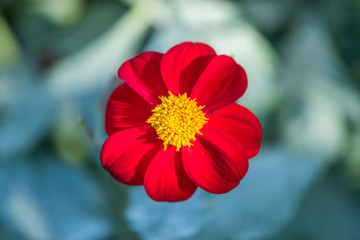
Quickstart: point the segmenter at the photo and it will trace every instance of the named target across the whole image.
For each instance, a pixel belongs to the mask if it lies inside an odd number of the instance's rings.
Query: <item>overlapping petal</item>
[[[157,105],[159,102],[158,96],[167,95],[168,91],[162,79],[160,71],[160,62],[163,56],[163,54],[156,52],[145,52],[138,55],[122,64],[118,71],[118,76],[141,96],[153,106]]]
[[[210,62],[215,56],[209,55],[211,56],[204,56],[197,58],[190,63],[182,72],[180,76],[179,89],[179,90],[181,94],[185,93],[189,96],[190,96],[193,88],[196,83],[201,75],[209,64]]]
[[[184,166],[186,172],[190,178],[196,185],[209,192],[219,194],[228,192],[237,186],[248,170],[248,160],[242,147],[234,137],[222,131],[206,128],[202,130],[204,136],[199,136],[192,147],[184,147],[182,150],[182,154]]]
[[[244,147],[247,157],[250,158],[256,156],[260,149],[260,142],[262,138],[262,129],[259,121],[256,116],[252,113],[246,108],[240,105],[236,104],[232,104],[224,108],[218,110],[214,113],[210,115],[208,123],[203,127],[208,128],[217,129],[225,132],[233,136]]]
[[[192,196],[196,189],[196,185],[190,180],[185,171],[183,165],[181,156],[181,152],[175,152],[176,147],[171,146],[165,151],[159,151],[155,157],[152,160],[146,172],[144,182],[144,186],[147,193],[153,200],[158,201],[167,201],[172,202],[185,200]]]
[[[199,76],[207,64],[203,66],[205,61],[195,63],[196,67],[191,63],[194,61],[200,61],[196,59],[206,59],[214,57],[216,54],[214,50],[209,46],[205,44],[200,43],[185,42],[175,46],[166,52],[163,57],[161,61],[161,73],[164,81],[169,91],[171,91],[174,95],[178,95],[180,93],[184,93],[183,91],[192,87],[188,87],[193,85],[197,78],[193,76],[191,78],[181,78],[181,75],[184,70],[188,68],[190,64],[192,64],[191,71],[194,75]],[[185,79],[187,82],[181,82]]]
[[[210,113],[220,108],[227,106],[235,101],[243,95],[247,87],[247,77],[243,68],[234,61],[230,56],[220,55],[213,58],[195,84],[191,93],[191,98],[196,98],[199,105],[205,105],[204,112]]]
[[[145,172],[153,156],[162,149],[163,145],[161,141],[156,139],[156,132],[150,127],[135,127],[114,133],[107,139],[103,145],[100,156],[102,165],[114,178],[123,183],[131,185],[142,185],[145,174]]]
[[[128,86],[126,84],[122,84],[117,87],[110,96],[107,105],[105,113],[105,129],[107,134],[110,135],[117,132],[125,129],[147,125],[146,121],[151,114],[151,106],[144,99]]]

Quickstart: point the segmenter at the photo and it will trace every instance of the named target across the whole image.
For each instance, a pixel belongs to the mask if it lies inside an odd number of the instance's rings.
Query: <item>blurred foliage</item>
[[[0,239],[81,239],[331,239],[357,239],[360,235],[360,6],[359,1],[325,0],[308,1],[292,0],[265,1],[261,0],[1,0],[0,6]],[[174,204],[152,202],[142,188],[128,187],[114,181],[100,166],[99,155],[101,144],[106,138],[103,115],[107,98],[114,87],[120,83],[116,76],[117,69],[123,61],[143,51],[152,50],[164,52],[174,45],[183,41],[199,41],[211,44],[219,54],[229,54],[246,69],[249,80],[248,90],[238,103],[250,108],[260,118],[264,133],[263,147],[259,155],[250,161],[249,172],[238,188],[225,195],[212,195],[200,190],[188,201]]]

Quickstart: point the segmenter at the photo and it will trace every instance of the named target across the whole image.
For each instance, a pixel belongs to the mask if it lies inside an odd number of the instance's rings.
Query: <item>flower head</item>
[[[248,159],[254,157],[259,152],[262,130],[259,121],[248,109],[234,102],[243,95],[247,87],[247,78],[244,69],[229,56],[217,55],[211,47],[202,43],[185,42],[175,46],[164,54],[156,52],[145,52],[138,55],[122,64],[118,71],[118,76],[125,82],[115,89],[109,98],[105,114],[105,128],[109,138],[105,141],[101,153],[101,164],[116,180],[129,185],[144,185],[146,191],[151,198],[157,201],[180,201],[189,199],[198,187],[212,193],[226,193],[237,186],[248,170]]]

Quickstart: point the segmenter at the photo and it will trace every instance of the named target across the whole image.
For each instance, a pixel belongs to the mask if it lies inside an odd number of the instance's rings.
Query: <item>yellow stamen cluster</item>
[[[190,99],[186,93],[175,96],[170,91],[168,97],[163,96],[159,97],[161,101],[152,111],[153,113],[146,122],[151,124],[155,129],[159,138],[163,141],[164,146],[164,150],[166,150],[168,145],[176,146],[176,151],[179,151],[182,146],[192,146],[191,140],[196,140],[195,135],[201,133],[200,131],[203,126],[208,120],[202,110],[206,106],[197,106],[196,99]]]

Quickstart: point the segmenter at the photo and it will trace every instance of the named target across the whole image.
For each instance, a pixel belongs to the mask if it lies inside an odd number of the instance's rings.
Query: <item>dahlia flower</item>
[[[247,77],[244,69],[229,56],[219,55],[208,45],[201,43],[184,42],[173,47],[164,54],[157,52],[144,52],[123,63],[118,70],[118,76],[124,83],[119,85],[109,97],[105,113],[105,130],[109,136],[103,145],[100,156],[102,165],[117,181],[129,185],[144,185],[145,191],[153,200],[174,202],[189,199],[198,187],[211,193],[220,194],[228,192],[236,187],[247,172],[249,164],[248,160],[259,153],[262,131],[261,126],[255,115],[246,108],[233,102],[243,95],[247,87]]]

